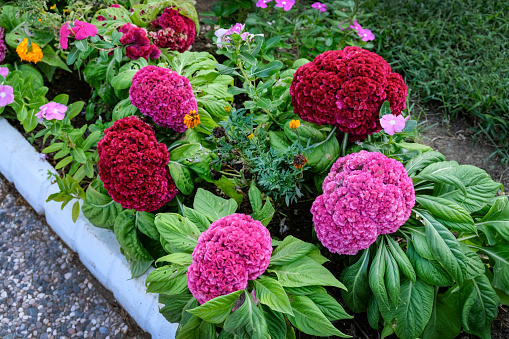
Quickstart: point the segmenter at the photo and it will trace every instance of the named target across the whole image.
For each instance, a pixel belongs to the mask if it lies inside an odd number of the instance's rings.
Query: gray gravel
[[[33,210],[6,179],[0,175],[0,339],[29,338],[150,338],[150,335],[142,331],[125,310],[120,307],[110,292],[105,289],[81,263],[78,258],[49,227],[43,218],[36,214]]]

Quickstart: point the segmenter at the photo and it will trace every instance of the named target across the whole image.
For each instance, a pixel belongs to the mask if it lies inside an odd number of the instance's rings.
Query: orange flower
[[[17,46],[16,51],[17,53],[23,62],[24,61],[32,62],[36,63],[42,60],[43,56],[43,53],[40,47],[35,43],[31,43],[31,45],[29,48],[27,38],[26,38]]]
[[[302,154],[297,154],[299,155],[295,155],[292,164],[293,166],[298,169],[303,168],[304,166],[308,161],[306,157]]]
[[[200,119],[199,114],[195,111],[197,110],[191,110],[189,114],[187,114],[184,118],[184,122],[187,127],[192,129],[196,127],[199,123],[200,125]]]
[[[230,106],[225,106],[224,109],[226,112],[230,112],[231,108]]]
[[[255,136],[253,134],[252,132],[249,136],[248,134],[248,138],[251,139]]]
[[[289,123],[289,127],[293,129],[297,129],[300,125],[301,124],[300,120],[291,120]]]
[[[48,9],[52,10],[55,9],[57,5],[55,4],[53,5]]]

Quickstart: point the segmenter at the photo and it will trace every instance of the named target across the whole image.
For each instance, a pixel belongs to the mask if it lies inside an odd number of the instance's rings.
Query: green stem
[[[337,128],[335,125],[334,127],[329,134],[326,139],[321,142],[318,143],[312,146],[316,148],[317,147],[324,143],[326,143],[332,136],[333,135],[334,135]]]
[[[225,172],[223,171],[219,171],[219,173],[223,174],[237,177],[241,178],[241,175],[236,174],[232,173]]]
[[[342,151],[341,153],[342,157],[346,156],[346,152],[348,141],[348,133],[344,133],[344,135],[342,143]]]

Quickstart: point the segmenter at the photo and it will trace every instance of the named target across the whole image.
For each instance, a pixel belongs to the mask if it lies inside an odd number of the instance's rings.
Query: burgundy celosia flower
[[[415,203],[415,193],[412,181],[401,163],[380,153],[362,151],[338,159],[323,183],[323,194],[317,197],[312,206],[311,210],[317,236],[321,243],[333,253],[353,255],[362,249],[368,248],[376,239],[379,234],[394,233],[409,218],[411,210]]]
[[[401,77],[396,73],[392,73],[389,65],[383,58],[376,54],[360,48],[348,46],[343,50],[325,52],[317,56],[314,61],[301,66],[296,72],[290,88],[291,100],[297,114],[304,120],[319,124],[330,124],[338,127],[341,131],[352,134],[358,140],[382,129],[379,123],[379,110],[385,100],[389,101],[392,113],[396,116],[404,109],[407,93],[407,88]]]
[[[193,20],[181,14],[176,10],[169,7],[164,9],[163,14],[152,22],[151,25],[156,28],[161,27],[158,31],[149,33],[150,37],[153,39],[155,44],[160,48],[168,48],[172,50],[176,50],[181,53],[187,50],[194,43],[196,32],[196,28]]]
[[[217,220],[211,224],[207,231],[201,234],[192,255],[193,261],[187,270],[188,285],[189,289],[195,298],[202,304],[216,297],[228,294],[247,287],[248,280],[254,280],[259,276],[264,273],[269,264],[272,251],[270,232],[258,221],[252,219],[249,215],[239,214],[233,214]]]
[[[140,109],[141,113],[151,117],[155,123],[161,126],[169,128],[181,133],[187,130],[187,126],[184,123],[184,116],[188,114],[193,110],[198,110],[197,104],[190,82],[185,76],[181,76],[169,69],[155,66],[145,66],[136,73],[129,91],[129,96],[133,105]]]
[[[0,63],[5,59],[6,55],[6,46],[4,40],[4,32],[5,32],[4,28],[0,27]]]
[[[174,198],[178,191],[167,167],[170,155],[165,144],[158,143],[154,133],[150,126],[143,122],[137,116],[131,116],[116,121],[113,126],[105,130],[105,135],[98,144],[99,162],[99,175],[110,196],[124,208],[150,212],[159,208]]]
[[[126,48],[126,56],[131,59],[135,60],[142,57],[148,60],[148,58],[155,59],[159,58],[161,52],[156,45],[151,45],[150,41],[145,30],[129,23],[125,23],[118,31],[124,34],[120,39],[120,43],[127,45],[131,45]]]

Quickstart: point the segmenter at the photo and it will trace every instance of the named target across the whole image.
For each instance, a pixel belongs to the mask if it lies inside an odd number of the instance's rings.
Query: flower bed
[[[451,161],[429,147],[414,142],[418,132],[407,108],[407,87],[402,77],[392,71],[388,62],[370,50],[375,35],[358,23],[363,17],[357,5],[316,3],[305,9],[288,0],[259,1],[250,9],[244,24],[223,25],[232,13],[215,6],[215,13],[223,27],[214,31],[217,59],[211,53],[187,51],[200,27],[192,3],[165,0],[94,8],[70,7],[69,14],[55,15],[45,24],[33,19],[38,10],[5,6],[0,19],[19,10],[24,33],[9,24],[5,40],[12,47],[20,45],[18,56],[39,66],[19,65],[13,50],[8,55],[9,66],[1,69],[0,114],[19,121],[27,133],[42,125],[32,139],[42,138],[44,153],[53,154],[58,172],[48,173],[59,187],[47,200],[71,205],[72,219],[79,222],[80,210],[93,225],[115,235],[125,263],[129,263],[133,279],[151,270],[146,279],[146,292],[158,294],[162,314],[169,322],[179,323],[176,337],[225,338],[292,338],[301,333],[313,336],[342,336],[352,313],[366,312],[369,325],[386,336],[393,333],[402,338],[453,338],[462,331],[486,338],[500,303],[507,303],[508,285],[509,201],[499,193],[502,186],[481,169]],[[51,70],[47,66],[79,69],[93,89],[90,101],[69,103],[68,95],[59,95],[48,102],[41,72],[49,79]],[[301,225],[290,224],[294,206],[306,206]],[[42,36],[41,24],[61,33],[58,43]],[[89,124],[74,127],[73,122],[82,111]],[[24,34],[31,40],[31,49],[23,44]]]

